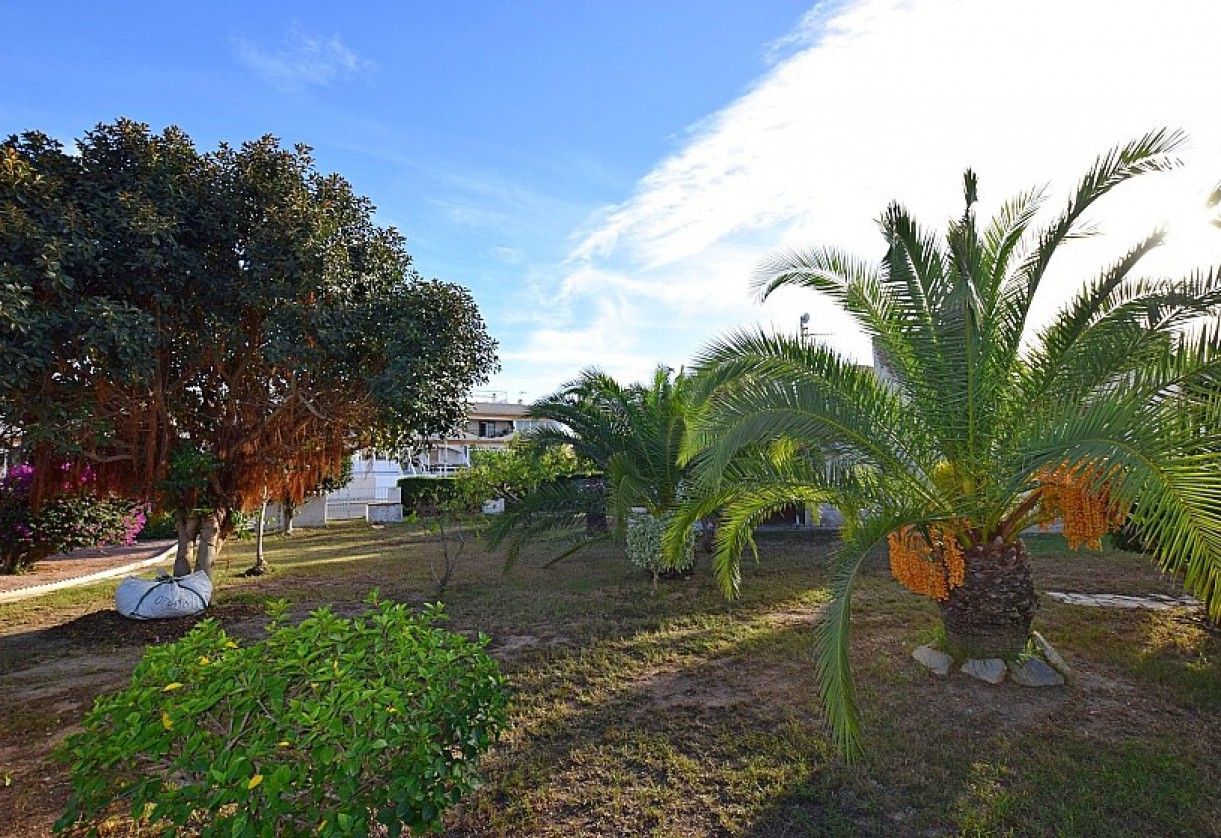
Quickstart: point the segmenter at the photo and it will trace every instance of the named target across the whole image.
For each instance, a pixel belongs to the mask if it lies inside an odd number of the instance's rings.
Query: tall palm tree
[[[507,540],[512,558],[526,540],[554,530],[586,531],[559,559],[606,537],[622,534],[631,509],[641,507],[656,518],[675,508],[686,470],[677,463],[690,412],[690,377],[659,365],[650,381],[625,386],[598,369],[588,369],[555,393],[533,404],[527,416],[547,421],[526,438],[536,448],[569,446],[579,458],[593,464],[598,474],[581,482],[559,481],[546,484],[505,510],[505,514],[488,529],[488,541],[494,547]]]
[[[1221,618],[1221,326],[1221,278],[1215,269],[1181,279],[1135,278],[1137,262],[1164,240],[1156,230],[1091,281],[1045,325],[1035,328],[1029,316],[1053,255],[1064,241],[1083,235],[1082,215],[1094,202],[1131,177],[1172,168],[1182,135],[1158,130],[1098,158],[1059,217],[1042,230],[1032,227],[1043,196],[1029,191],[1007,202],[981,231],[975,216],[976,177],[965,173],[966,210],[941,239],[922,229],[899,204],[890,206],[879,221],[888,248],[879,266],[829,248],[779,254],[761,266],[756,287],[764,298],[783,286],[813,289],[838,304],[872,337],[882,370],[859,367],[829,347],[791,337],[739,332],[712,344],[697,361],[700,395],[707,403],[684,448],[697,497],[687,503],[676,529],[717,507],[724,511],[714,564],[727,595],[738,592],[740,557],[760,519],[794,499],[835,503],[845,512],[845,527],[832,578],[833,599],[818,631],[818,668],[828,720],[841,747],[857,748],[858,726],[848,652],[851,593],[863,561],[874,548],[888,543],[893,573],[908,587],[938,599],[949,645],[972,657],[1008,656],[1023,651],[1038,603],[1021,533],[1033,524],[1060,516],[1071,543],[1091,543],[1127,510],[1165,570],[1183,574],[1186,586],[1204,601],[1213,620]]]

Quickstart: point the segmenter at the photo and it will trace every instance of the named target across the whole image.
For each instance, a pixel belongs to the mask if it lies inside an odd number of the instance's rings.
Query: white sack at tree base
[[[176,618],[200,614],[209,605],[213,589],[212,582],[206,572],[200,571],[181,577],[163,575],[154,580],[128,577],[121,582],[115,593],[116,609],[122,616],[139,620]]]

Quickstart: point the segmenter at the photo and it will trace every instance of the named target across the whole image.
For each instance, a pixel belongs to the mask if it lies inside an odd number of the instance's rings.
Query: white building
[[[397,481],[402,477],[412,475],[445,476],[469,467],[474,451],[504,449],[520,432],[536,426],[539,422],[525,417],[528,406],[521,402],[509,403],[495,393],[475,394],[469,405],[466,419],[457,432],[423,440],[418,452],[405,463],[375,451],[359,452],[353,455],[353,477],[344,488],[305,503],[294,519],[296,526],[322,526],[328,521],[360,519],[383,522],[401,520],[401,497]]]
[[[493,393],[482,399],[469,402],[467,417],[460,429],[454,433],[424,440],[419,453],[405,467],[405,472],[411,474],[443,476],[452,474],[470,466],[472,454],[478,451],[504,449],[521,432],[537,426],[540,421],[525,417],[529,406],[519,402],[513,403],[497,399],[498,394]]]

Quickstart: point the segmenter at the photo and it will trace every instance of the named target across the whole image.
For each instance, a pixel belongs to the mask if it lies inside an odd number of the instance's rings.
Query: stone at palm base
[[[1065,682],[1064,677],[1040,658],[1029,658],[1019,663],[1010,663],[1009,668],[1013,681],[1021,686],[1034,687],[1043,687],[1062,686]]]
[[[1039,652],[1049,665],[1059,673],[1066,678],[1071,677],[1071,669],[1065,660],[1058,652],[1038,631],[1032,633],[1032,637],[1039,649]]]
[[[929,645],[919,647],[913,651],[912,657],[935,674],[941,676],[947,676],[953,661],[951,657]]]
[[[1003,660],[996,658],[989,659],[969,659],[961,666],[961,671],[978,679],[994,685],[1002,683],[1006,676],[1006,666]]]

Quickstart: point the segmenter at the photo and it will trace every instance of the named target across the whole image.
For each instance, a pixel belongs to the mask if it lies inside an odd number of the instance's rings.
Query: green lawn
[[[909,654],[936,626],[936,607],[893,583],[881,557],[872,562],[855,600],[853,650],[865,727],[865,758],[851,766],[835,759],[822,726],[811,661],[811,628],[826,597],[827,561],[833,542],[785,533],[761,538],[761,563],[745,565],[741,601],[725,603],[703,558],[692,578],[658,585],[628,564],[620,548],[604,547],[543,570],[544,551],[526,555],[505,575],[502,558],[468,543],[443,598],[454,630],[487,632],[513,687],[512,730],[482,764],[488,781],[448,822],[452,835],[1217,835],[1221,825],[1221,635],[1189,611],[1156,612],[1091,609],[1044,600],[1036,625],[1065,654],[1076,674],[1068,688],[1038,691],[928,675]],[[328,601],[352,611],[375,586],[387,597],[422,603],[433,595],[429,565],[439,546],[415,528],[344,525],[269,541],[273,575],[253,580],[235,575],[251,561],[251,544],[235,543],[220,574],[214,614],[233,632],[257,635],[259,605],[269,597],[287,597],[299,614]],[[102,623],[113,583],[0,609],[0,663],[15,677],[26,666],[111,658],[124,662],[136,637],[119,622],[111,632],[70,630]],[[0,693],[11,713],[0,727],[0,758],[12,761],[8,814],[0,806],[0,833],[35,835],[52,820],[65,795],[63,770],[45,763],[47,747],[84,709],[53,712],[48,700],[24,701],[5,678]],[[1130,593],[1178,591],[1139,555],[1070,553],[1055,535],[1031,538],[1037,583],[1042,590]],[[81,687],[67,695],[92,695],[97,687]],[[29,624],[52,627],[31,635]],[[119,824],[109,834],[132,834]]]

